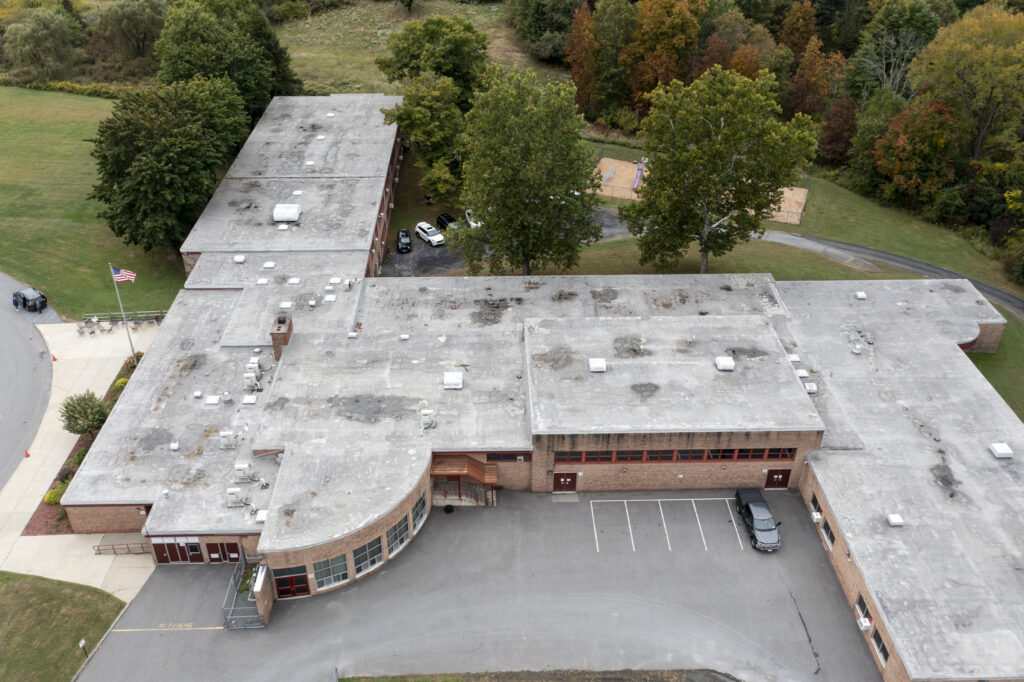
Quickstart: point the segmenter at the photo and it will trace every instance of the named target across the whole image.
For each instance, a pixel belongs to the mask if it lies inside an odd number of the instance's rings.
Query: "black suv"
[[[456,218],[450,214],[444,213],[437,216],[436,222],[438,229],[443,230],[447,229],[450,226],[456,226]]]
[[[781,538],[778,529],[782,522],[776,522],[760,491],[756,489],[740,489],[736,491],[736,508],[750,536],[753,548],[760,551],[771,552],[781,549]]]
[[[26,311],[42,312],[47,306],[47,298],[43,293],[31,287],[27,287],[14,292],[13,296],[13,300],[18,302],[18,305]]]
[[[409,230],[405,229],[399,229],[397,236],[396,249],[398,253],[407,253],[412,251],[412,239]]]

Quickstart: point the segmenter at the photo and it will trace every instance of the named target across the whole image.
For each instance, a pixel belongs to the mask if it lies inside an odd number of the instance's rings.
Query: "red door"
[[[307,577],[304,575],[296,575],[298,576],[276,577],[275,582],[279,599],[308,595],[309,591]]]
[[[577,483],[577,473],[572,473],[556,472],[554,476],[553,492],[575,492]]]
[[[787,488],[788,486],[791,470],[787,469],[773,469],[768,471],[765,486],[766,489],[777,488]]]
[[[207,555],[209,559],[209,563],[220,563],[226,560],[223,551],[223,543],[207,543],[206,546]]]
[[[225,553],[225,561],[238,563],[240,559],[239,545],[238,543],[222,543],[222,547]]]
[[[167,547],[166,544],[154,542],[153,545],[154,552],[156,556],[156,560],[158,564],[165,564],[170,563],[170,559],[168,555]]]
[[[182,558],[185,560],[187,556],[187,561],[191,563],[204,563],[204,559],[200,547],[199,543],[187,543],[180,547],[184,547]]]

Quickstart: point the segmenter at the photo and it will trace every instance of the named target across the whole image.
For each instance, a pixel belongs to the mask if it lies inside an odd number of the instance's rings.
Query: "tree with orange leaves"
[[[698,45],[699,17],[706,11],[707,0],[640,0],[637,4],[638,24],[634,41],[623,50],[621,60],[629,73],[628,82],[634,102],[638,107],[644,107],[644,95],[658,85],[684,78]]]
[[[800,0],[794,2],[784,19],[779,34],[779,42],[787,46],[798,60],[805,50],[810,39],[817,35],[816,26],[816,16],[812,3],[808,0]]]
[[[821,51],[822,41],[814,35],[809,41],[800,59],[797,71],[791,83],[791,88],[785,99],[787,109],[794,113],[804,113],[812,115],[822,113],[835,96],[848,64],[839,52],[824,53]]]
[[[571,78],[576,87],[576,95],[575,100],[578,111],[590,117],[594,116],[594,93],[598,75],[598,56],[600,47],[596,39],[594,19],[588,3],[584,1],[575,13],[566,44],[566,58],[570,65]]]

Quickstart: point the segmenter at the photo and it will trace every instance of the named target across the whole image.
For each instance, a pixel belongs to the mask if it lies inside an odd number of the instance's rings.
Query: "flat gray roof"
[[[764,316],[739,315],[689,316],[682,317],[558,319],[528,319],[525,337],[526,368],[529,379],[530,412],[534,434],[543,434],[793,430],[819,431],[824,427],[776,334]],[[589,359],[598,358],[605,362],[606,372],[590,372]],[[716,358],[726,357],[735,364],[730,372],[716,368]]]
[[[822,370],[816,401],[828,397],[840,409],[821,414],[826,423],[826,441],[833,428],[855,437],[834,439],[831,446],[808,457],[868,588],[881,607],[888,630],[912,679],[988,679],[1020,677],[1024,671],[1024,470],[1019,458],[1024,451],[1024,426],[956,344],[972,339],[978,330],[974,321],[997,322],[1002,319],[965,280],[892,282],[780,282],[778,286],[793,314],[789,322],[804,363]],[[998,460],[987,449],[993,442],[1008,442],[1018,455],[1016,459]],[[886,519],[889,513],[901,514],[906,525],[892,528]],[[867,300],[855,299],[857,289],[867,294]]]

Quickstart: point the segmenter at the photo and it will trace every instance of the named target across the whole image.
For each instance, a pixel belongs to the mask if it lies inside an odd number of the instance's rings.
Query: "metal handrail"
[[[147,543],[118,543],[114,544],[102,544],[93,546],[95,554],[143,554],[151,552],[151,546]]]

